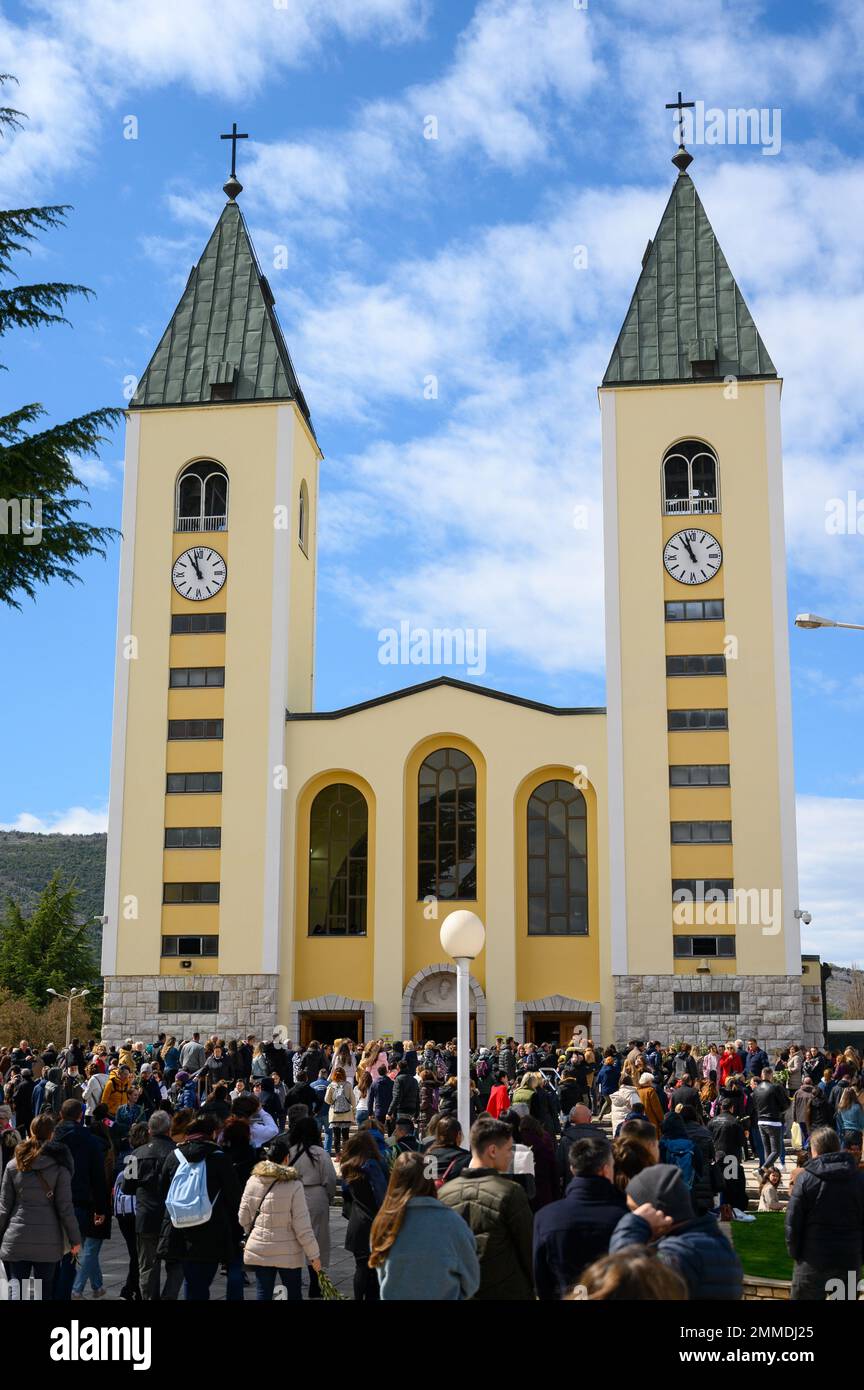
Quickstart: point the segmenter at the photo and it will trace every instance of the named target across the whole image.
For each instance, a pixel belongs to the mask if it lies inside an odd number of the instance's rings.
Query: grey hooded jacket
[[[0,1187],[0,1258],[4,1261],[23,1261],[53,1263],[60,1260],[66,1246],[80,1244],[81,1236],[76,1219],[71,1195],[72,1155],[65,1144],[48,1140],[28,1170],[20,1172],[14,1158],[6,1167]]]

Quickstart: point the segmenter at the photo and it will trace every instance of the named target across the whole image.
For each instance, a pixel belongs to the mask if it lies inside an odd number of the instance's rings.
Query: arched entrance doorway
[[[448,1041],[456,1036],[456,969],[452,963],[443,962],[425,968],[410,979],[403,994],[402,1018],[403,1038],[411,1038],[418,1043],[431,1040],[439,1043]],[[479,983],[472,975],[469,979],[470,1035],[471,1047],[485,1043],[486,1027],[486,1004],[485,995]]]

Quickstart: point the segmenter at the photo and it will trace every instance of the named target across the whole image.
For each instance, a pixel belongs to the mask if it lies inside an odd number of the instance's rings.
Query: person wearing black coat
[[[529,1112],[546,1130],[555,1140],[561,1131],[559,1098],[557,1094],[544,1078],[543,1083],[538,1085],[534,1091],[529,1108]]]
[[[221,1263],[230,1264],[239,1251],[240,1230],[238,1216],[242,1193],[236,1171],[228,1155],[214,1142],[219,1122],[212,1116],[200,1115],[195,1118],[181,1145],[183,1157],[188,1163],[205,1163],[207,1191],[212,1205],[209,1219],[204,1224],[180,1228],[174,1228],[166,1209],[157,1249],[162,1260],[181,1260],[186,1283],[185,1298],[192,1301],[208,1301],[213,1280]],[[161,1176],[162,1199],[167,1199],[173,1177],[180,1164],[180,1152],[176,1148],[164,1161]]]
[[[691,1198],[696,1215],[700,1216],[713,1209],[715,1192],[714,1187],[714,1162],[715,1156],[712,1136],[695,1110],[687,1105],[681,1113],[687,1138],[691,1140],[700,1155],[701,1161],[691,1189]]]
[[[271,1074],[275,1071],[279,1076],[281,1081],[291,1083],[293,1079],[293,1053],[287,1051],[279,1042],[275,1040],[262,1045],[262,1051]]]
[[[690,1106],[695,1110],[700,1119],[702,1115],[701,1101],[697,1089],[688,1080],[673,1089],[669,1099],[668,1110],[673,1113],[678,1107]]]
[[[839,1137],[833,1129],[821,1128],[811,1133],[811,1158],[793,1185],[785,1215],[785,1232],[788,1252],[795,1262],[792,1282],[791,1299],[803,1301],[824,1301],[831,1292],[829,1281],[840,1280],[840,1290],[833,1290],[835,1297],[849,1298],[849,1282],[856,1291],[861,1265],[864,1260],[864,1174],[858,1171],[855,1158],[851,1153],[841,1150]]]
[[[348,1142],[341,1155],[341,1182],[343,1201],[343,1214],[348,1222],[344,1246],[355,1258],[354,1297],[356,1301],[377,1301],[380,1295],[377,1272],[368,1266],[371,1227],[385,1197],[388,1181],[387,1172],[374,1139],[368,1131],[359,1131]]]
[[[311,1086],[305,1068],[300,1070],[297,1083],[286,1092],[284,1107],[286,1113],[293,1106],[299,1104],[307,1106],[310,1115],[314,1114],[318,1099],[316,1093]]]
[[[105,1146],[83,1123],[84,1105],[75,1099],[63,1102],[60,1114],[60,1122],[54,1131],[53,1140],[66,1146],[71,1153],[73,1164],[71,1191],[76,1218],[82,1238],[102,1238],[110,1233],[110,1196],[105,1167]],[[76,1262],[68,1255],[64,1255],[58,1267],[54,1287],[54,1298],[59,1301],[70,1301],[76,1273]]]
[[[268,1113],[281,1131],[284,1127],[285,1111],[275,1091],[274,1083],[271,1077],[263,1077],[253,1088],[253,1093],[258,1099],[262,1109]]]
[[[176,1147],[169,1136],[170,1118],[167,1112],[155,1111],[148,1123],[149,1141],[133,1151],[133,1162],[127,1165],[128,1176],[124,1178],[124,1191],[135,1198],[136,1242],[141,1293],[143,1301],[174,1300],[178,1298],[183,1279],[182,1265],[177,1261],[166,1263],[164,1287],[161,1287],[161,1265],[157,1250],[165,1209],[161,1180],[163,1163]]]
[[[15,1126],[19,1132],[25,1135],[29,1134],[29,1127],[33,1117],[33,1094],[35,1086],[30,1068],[25,1066],[21,1073],[21,1079],[17,1084],[13,1093],[12,1102],[15,1115]]]
[[[229,1058],[218,1045],[204,1063],[203,1073],[207,1091],[211,1091],[219,1081],[233,1081],[233,1068]]]
[[[573,1145],[579,1140],[596,1138],[598,1133],[597,1127],[591,1123],[591,1111],[583,1104],[573,1106],[569,1113],[569,1118],[562,1131],[557,1150],[557,1164],[562,1185],[565,1189],[571,1177],[570,1160],[570,1152]]]
[[[569,1165],[572,1175],[563,1198],[541,1208],[534,1217],[533,1254],[534,1281],[540,1301],[558,1301],[576,1284],[582,1271],[590,1264],[608,1252],[611,1235],[627,1208],[626,1197],[613,1183],[614,1166],[611,1146],[604,1135],[597,1134],[595,1128],[595,1136],[577,1141],[573,1147]]]
[[[393,1119],[404,1118],[415,1120],[419,1112],[419,1085],[415,1076],[411,1075],[408,1065],[402,1060],[394,1085],[393,1094],[387,1114]],[[442,1088],[439,1110],[444,1114],[442,1103],[446,1088]]]
[[[572,1109],[583,1100],[584,1088],[578,1081],[572,1067],[568,1066],[564,1070],[562,1079],[558,1089],[558,1094],[560,1109],[565,1115],[569,1115]]]
[[[745,1211],[747,1206],[746,1177],[743,1165],[745,1154],[745,1130],[741,1121],[732,1110],[732,1102],[725,1098],[720,1100],[715,1118],[710,1121],[707,1128],[712,1140],[723,1183],[721,1199],[723,1204]]]

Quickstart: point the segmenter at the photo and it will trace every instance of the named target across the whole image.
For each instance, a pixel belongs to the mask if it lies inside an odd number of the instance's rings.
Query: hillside
[[[7,898],[14,897],[26,911],[31,911],[54,870],[59,870],[65,883],[74,878],[80,891],[78,906],[82,918],[87,919],[101,914],[103,910],[106,840],[105,833],[85,835],[46,834],[0,831],[0,910],[5,909]],[[92,929],[94,944],[98,947],[101,937],[101,926],[96,922]]]

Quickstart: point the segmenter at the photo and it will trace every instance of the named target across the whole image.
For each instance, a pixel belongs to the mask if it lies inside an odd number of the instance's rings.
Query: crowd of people
[[[784,1211],[787,1247],[794,1261],[793,1298],[816,1301],[857,1280],[864,1253],[864,1077],[854,1049],[836,1055],[792,1045],[769,1057],[754,1038],[699,1048],[640,1040],[602,1050],[575,1037],[566,1049],[506,1039],[471,1052],[469,1133],[464,1135],[457,1110],[457,1044],[343,1040],[297,1047],[279,1037],[227,1040],[193,1034],[112,1045],[94,1040],[34,1051],[27,1040],[0,1050],[3,1103],[0,1107],[0,1254],[13,1295],[31,1278],[44,1297],[62,1301],[105,1296],[100,1253],[115,1224],[129,1254],[122,1297],[131,1300],[206,1300],[221,1268],[227,1301],[303,1298],[319,1299],[341,1296],[330,1279],[332,1205],[340,1200],[356,1300],[741,1299],[744,1273],[729,1232],[731,1222],[751,1220],[745,1163],[751,1159],[759,1176],[759,1212]]]

